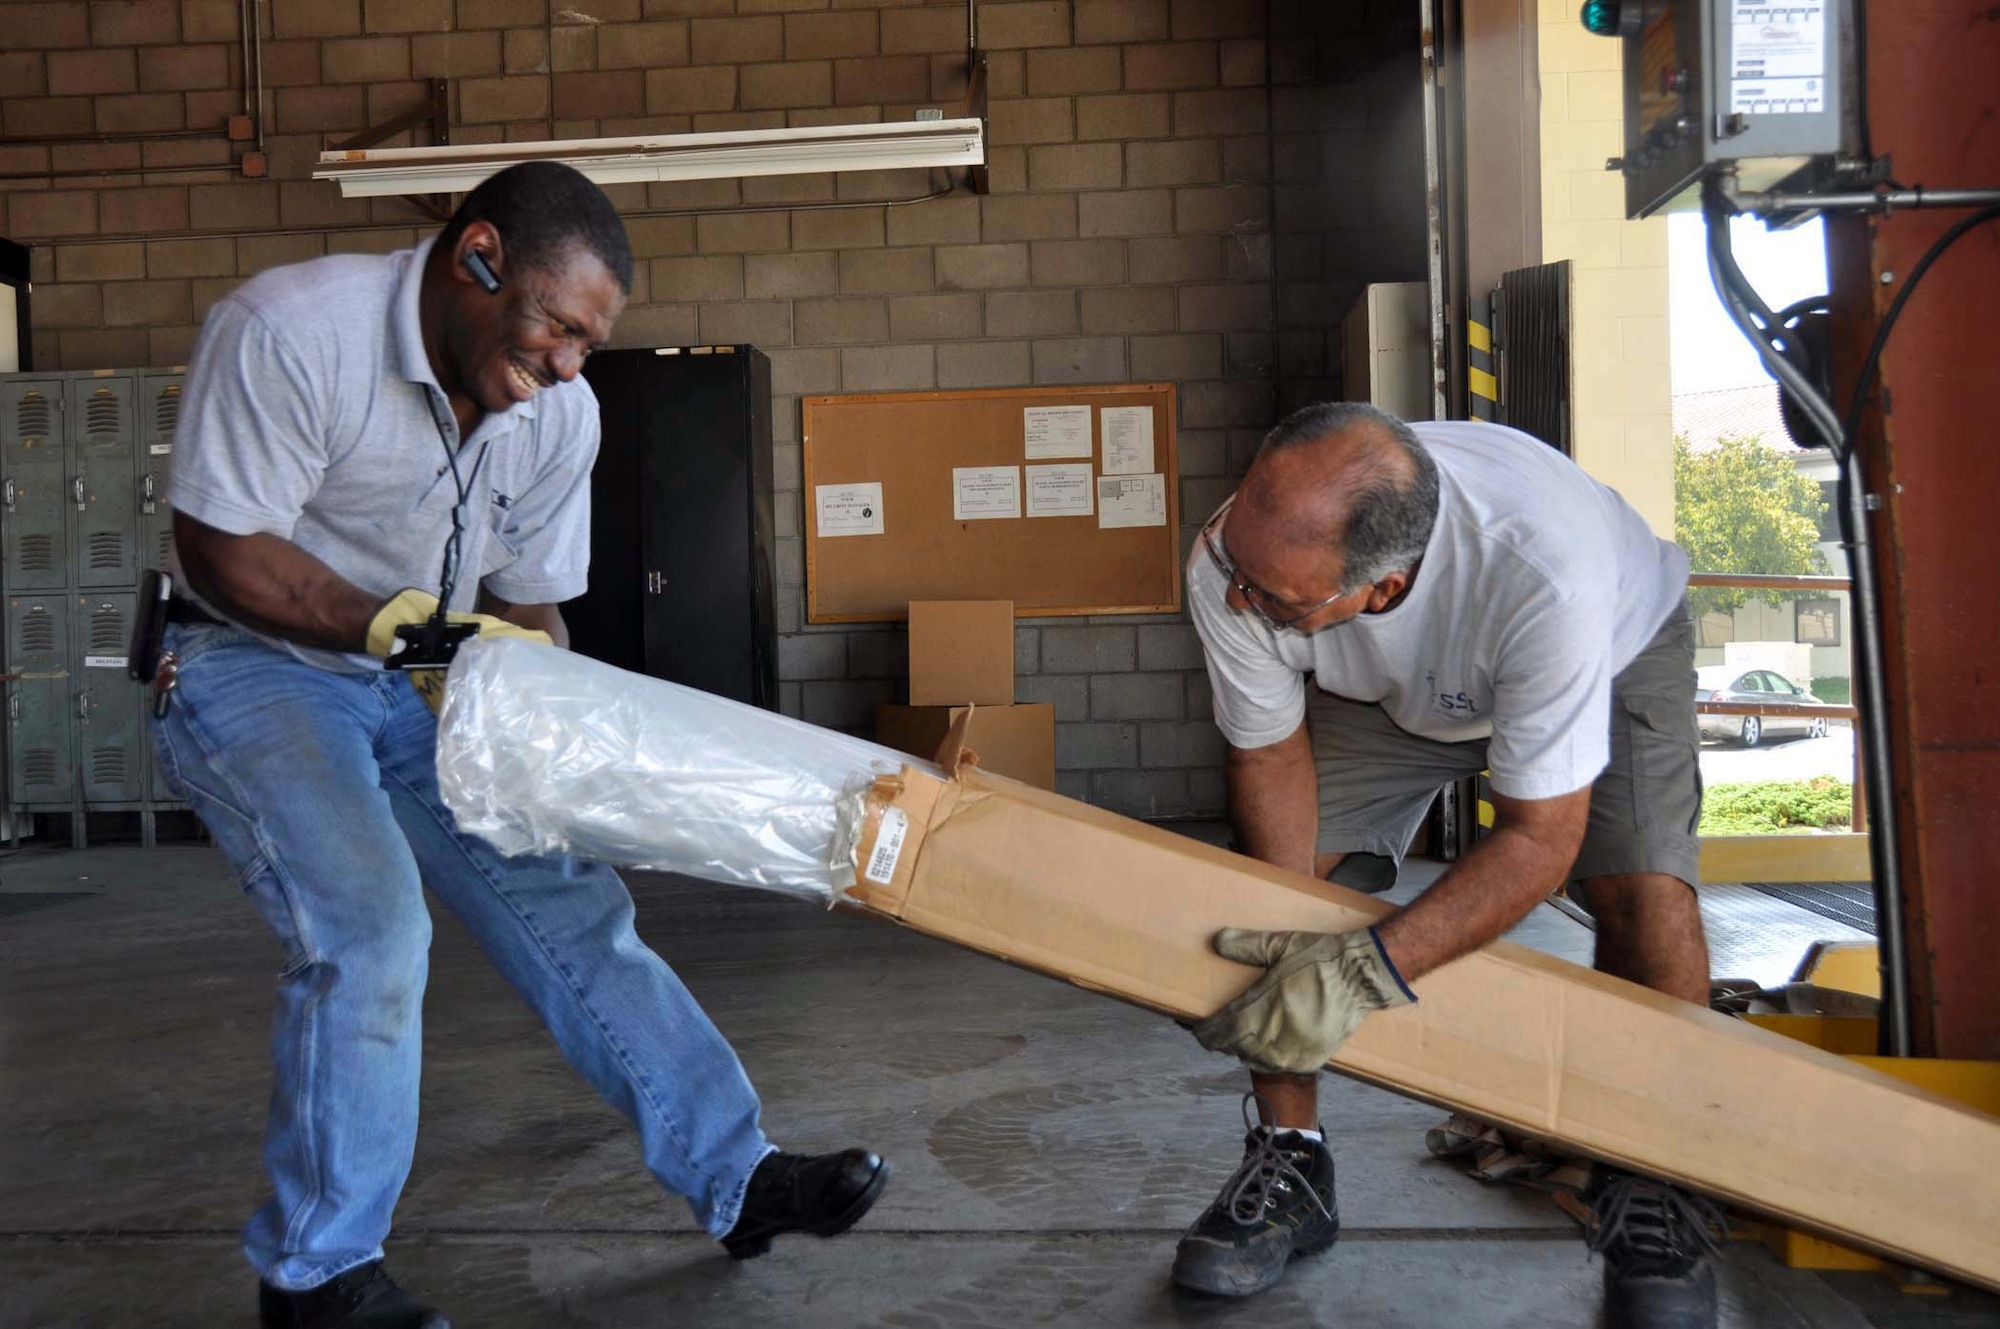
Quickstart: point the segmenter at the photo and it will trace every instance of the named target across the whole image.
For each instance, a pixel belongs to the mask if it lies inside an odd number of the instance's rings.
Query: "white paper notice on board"
[[[880,535],[884,533],[882,486],[879,481],[855,484],[816,486],[815,495],[818,535],[822,537]]]
[[[1084,406],[1024,407],[1025,456],[1031,460],[1058,458],[1090,458],[1092,454],[1091,407]]]
[[[1149,406],[1104,408],[1102,412],[1103,452],[1103,472],[1107,475],[1136,475],[1154,472],[1153,408]]]
[[[1021,467],[953,468],[953,499],[955,520],[1018,518],[1022,515],[1021,494]]]
[[[1092,467],[1088,462],[1027,466],[1027,517],[1088,516],[1094,511],[1092,500]]]
[[[1167,522],[1164,475],[1160,473],[1100,478],[1097,483],[1097,492],[1100,528],[1115,528],[1164,526]]]

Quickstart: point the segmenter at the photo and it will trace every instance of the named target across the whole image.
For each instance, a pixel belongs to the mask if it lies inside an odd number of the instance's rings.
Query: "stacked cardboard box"
[[[1010,600],[981,601],[912,601],[909,608],[910,705],[878,705],[876,715],[877,742],[927,759],[938,751],[953,723],[968,707],[973,708],[964,739],[980,767],[1043,789],[1055,788],[1054,709],[1050,704],[1015,704],[1014,607]]]

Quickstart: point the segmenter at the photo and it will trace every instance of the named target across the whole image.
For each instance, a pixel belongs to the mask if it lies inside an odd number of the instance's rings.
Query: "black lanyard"
[[[457,450],[453,445],[442,418],[433,411],[433,419],[445,452],[456,495],[456,501],[451,512],[452,530],[446,541],[440,579],[439,612],[449,611],[461,567],[463,533],[471,484],[476,482],[491,440],[482,441],[469,477],[463,480],[456,460]]]

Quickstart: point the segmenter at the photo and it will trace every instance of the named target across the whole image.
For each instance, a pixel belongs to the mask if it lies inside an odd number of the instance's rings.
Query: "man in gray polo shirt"
[[[382,1245],[414,1151],[429,925],[424,886],[460,917],[587,1080],[636,1125],[646,1166],[735,1257],[755,1256],[786,1231],[831,1235],[853,1225],[883,1191],[888,1166],[864,1149],[807,1157],[777,1152],[760,1129],[758,1099],[732,1050],[669,968],[636,937],[630,895],[611,869],[562,857],[508,859],[456,828],[435,787],[435,709],[441,674],[384,670],[401,628],[424,624],[439,607],[482,634],[523,634],[567,644],[558,604],[585,591],[590,471],[600,441],[597,405],[579,370],[623,309],[633,273],[623,225],[603,192],[569,167],[543,162],[504,170],[471,193],[437,240],[396,255],[331,257],[259,275],[212,310],[190,364],[170,491],[182,586],[166,635],[170,706],[154,733],[161,767],[202,818],[283,947],[265,1161],[274,1192],[247,1224],[243,1249],[259,1273],[262,1324],[283,1329],[435,1329],[449,1322],[399,1289],[381,1269]]]

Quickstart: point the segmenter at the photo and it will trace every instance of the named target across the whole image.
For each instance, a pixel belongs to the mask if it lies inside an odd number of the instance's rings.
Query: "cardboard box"
[[[909,602],[909,699],[912,706],[1009,706],[1015,702],[1015,635],[1013,602],[1005,600],[911,601]]]
[[[2000,1120],[1768,1031],[1502,941],[1420,979],[1418,1004],[1371,1016],[1332,1062],[1333,1070],[1708,1193],[1784,1222],[1991,1289],[2000,1289],[2000,1171]],[[1342,931],[1365,925],[1391,910],[1382,902],[968,767],[947,780],[911,768],[876,782],[861,820],[858,881],[841,901],[928,933],[1180,1018],[1205,1016],[1240,992],[1255,974],[1212,953],[1209,938],[1221,926]]]
[[[878,704],[876,711],[876,742],[927,759],[940,751],[954,722],[971,711],[963,746],[977,753],[977,767],[1046,790],[1055,789],[1054,706],[1032,703],[1002,706],[959,707]]]

